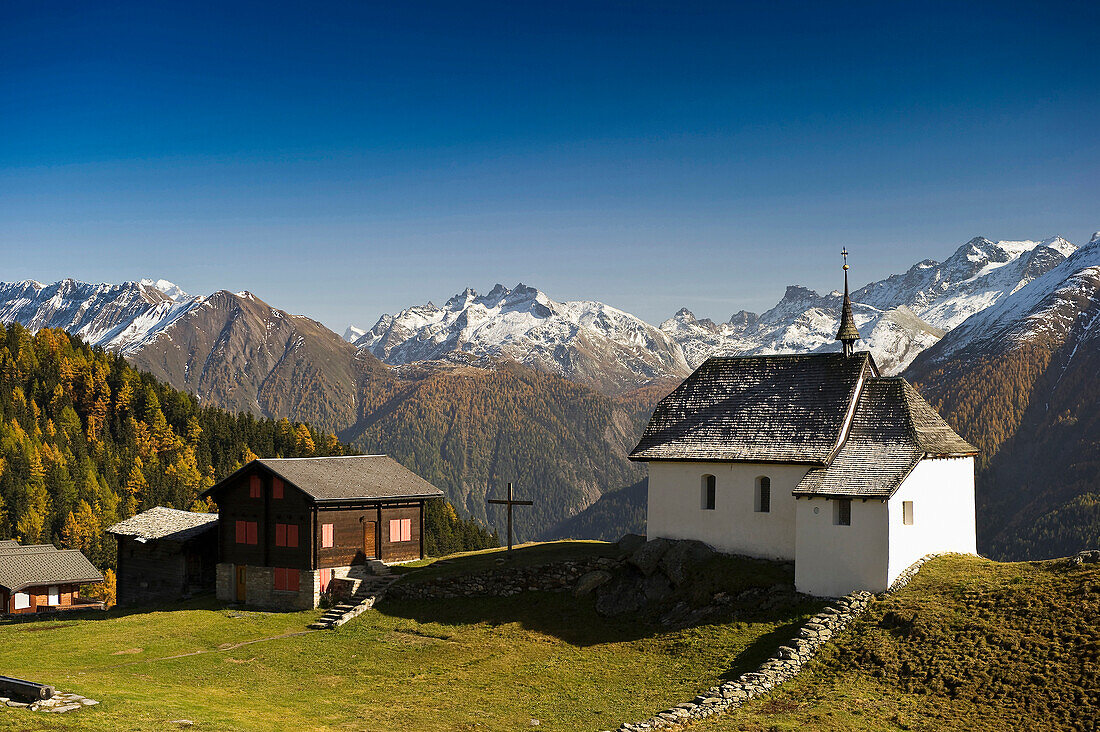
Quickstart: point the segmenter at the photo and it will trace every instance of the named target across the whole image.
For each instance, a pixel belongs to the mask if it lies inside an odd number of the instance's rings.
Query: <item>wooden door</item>
[[[372,521],[363,521],[363,551],[366,558],[370,559],[377,558],[376,522]]]
[[[242,566],[238,566],[236,569],[236,597],[237,601],[242,603],[246,601],[246,567]]]

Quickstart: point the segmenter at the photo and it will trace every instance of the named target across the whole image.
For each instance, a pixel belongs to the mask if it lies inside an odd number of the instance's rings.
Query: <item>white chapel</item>
[[[942,552],[976,553],[974,478],[976,448],[958,435],[904,378],[881,376],[870,353],[853,351],[859,336],[852,316],[845,263],[845,291],[838,339],[843,345],[841,353],[710,358],[657,406],[631,459],[649,463],[647,534],[649,538],[698,539],[723,552],[794,561],[796,589],[815,596],[838,596],[859,589],[880,593],[914,562],[927,554]]]

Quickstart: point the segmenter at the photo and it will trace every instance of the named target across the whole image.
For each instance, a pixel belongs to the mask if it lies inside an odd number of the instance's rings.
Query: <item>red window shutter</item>
[[[246,522],[239,520],[235,521],[235,540],[237,544],[243,544],[247,542]]]
[[[298,547],[299,526],[296,524],[291,524],[286,526],[286,547]]]
[[[260,476],[256,475],[252,475],[250,478],[250,498],[260,498],[262,497]]]
[[[285,578],[285,571],[281,568],[274,568],[274,590],[285,590],[286,581]]]
[[[322,548],[330,548],[334,546],[334,535],[333,524],[322,524]]]
[[[401,541],[411,541],[411,519],[403,519],[401,526]]]
[[[275,541],[275,546],[279,547],[283,547],[287,546],[287,525],[278,523],[276,524]]]
[[[286,569],[286,578],[287,590],[296,592],[299,591],[300,585],[300,574],[298,570],[292,569]]]
[[[282,480],[277,477],[273,477],[272,486],[272,491],[273,499],[282,499],[284,496],[284,489]]]
[[[400,525],[400,520],[396,519],[391,519],[389,522],[389,540],[392,542],[399,542],[401,530]]]
[[[332,569],[321,569],[319,573],[320,591],[323,593],[327,591],[331,581],[332,573]]]
[[[247,526],[247,543],[251,545],[258,545],[258,522],[245,522]]]

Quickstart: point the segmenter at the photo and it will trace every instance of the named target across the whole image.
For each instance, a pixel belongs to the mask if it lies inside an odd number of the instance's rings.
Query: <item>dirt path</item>
[[[216,648],[195,651],[164,657],[142,659],[104,666],[89,667],[93,669],[102,668],[115,668],[130,665],[136,665],[159,661],[172,660],[211,653],[217,653],[229,651],[245,646],[264,642],[306,635],[319,632],[319,630],[305,630],[280,635],[243,641],[239,642],[222,644]]]

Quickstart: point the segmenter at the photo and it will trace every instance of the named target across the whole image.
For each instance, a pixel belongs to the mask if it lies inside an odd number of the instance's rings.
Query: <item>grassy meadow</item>
[[[734,620],[673,631],[637,618],[613,622],[597,615],[592,597],[577,599],[566,593],[531,592],[500,599],[459,599],[422,602],[387,601],[335,631],[302,633],[319,612],[264,613],[223,606],[208,598],[154,611],[116,611],[84,619],[35,621],[0,625],[0,666],[5,674],[40,681],[99,700],[101,705],[61,716],[0,707],[0,728],[39,730],[166,730],[172,720],[190,719],[198,730],[336,729],[359,730],[513,730],[534,728],[567,731],[603,729],[646,716],[753,667],[793,632],[800,620],[820,607],[815,603],[744,613]],[[709,569],[711,584],[730,588],[790,581],[788,565],[733,561]],[[519,548],[515,562],[531,563],[610,552],[609,544],[573,542]],[[494,566],[499,555],[485,553],[465,556],[423,570],[425,576]]]
[[[879,602],[808,664],[803,674],[765,697],[752,701],[736,712],[693,728],[705,732],[804,732],[810,730],[1092,730],[1100,726],[1100,565],[1073,566],[1064,560],[1000,563],[978,558],[944,557],[926,564],[907,588]]]

